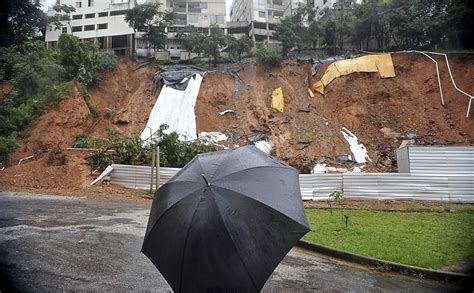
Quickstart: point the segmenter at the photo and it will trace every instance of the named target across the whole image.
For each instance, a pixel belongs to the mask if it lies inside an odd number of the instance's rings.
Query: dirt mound
[[[89,89],[89,104],[98,112],[97,116],[92,116],[84,98],[75,87],[73,96],[62,98],[57,108],[49,110],[30,126],[26,133],[28,137],[9,159],[10,167],[1,171],[0,190],[25,190],[38,189],[50,192],[60,191],[66,194],[76,194],[81,190],[90,189],[89,184],[94,178],[90,175],[91,171],[85,159],[90,152],[76,151],[67,150],[79,134],[85,134],[95,138],[105,138],[107,129],[112,128],[122,135],[132,135],[139,134],[145,126],[150,111],[156,101],[156,97],[151,97],[149,93],[151,88],[153,75],[156,70],[150,67],[144,66],[137,69],[133,63],[127,60],[121,60],[115,71],[104,74],[97,86]],[[17,165],[20,159],[33,155],[33,159],[24,160],[21,165]]]
[[[28,140],[11,156],[10,161],[16,163],[22,158],[29,156],[33,154],[40,155],[55,148],[60,150],[69,147],[77,135],[85,129],[90,122],[89,116],[90,112],[88,107],[83,98],[75,87],[72,96],[61,99],[57,108],[46,112],[31,126],[27,132]]]

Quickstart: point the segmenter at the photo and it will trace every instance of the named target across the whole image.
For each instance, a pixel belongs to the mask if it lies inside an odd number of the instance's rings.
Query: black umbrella
[[[197,156],[157,191],[152,206],[142,251],[155,265],[175,292],[252,292],[260,290],[279,263],[298,240],[309,231],[300,193],[298,173],[295,169],[270,157],[253,146],[226,151],[214,152]]]

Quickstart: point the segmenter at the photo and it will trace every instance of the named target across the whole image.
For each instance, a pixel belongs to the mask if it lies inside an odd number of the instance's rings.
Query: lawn
[[[311,230],[303,239],[312,242],[364,255],[386,260],[433,269],[456,270],[455,265],[461,261],[474,256],[474,207],[470,207],[457,210],[445,211],[416,212],[404,211],[392,212],[361,210],[332,210],[332,216],[330,210],[324,209],[305,209],[312,232]],[[346,227],[344,214],[348,216],[348,226]]]

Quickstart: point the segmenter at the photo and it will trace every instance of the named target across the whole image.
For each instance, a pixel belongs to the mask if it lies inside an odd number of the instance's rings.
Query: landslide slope
[[[349,147],[339,130],[344,126],[355,134],[366,147],[372,160],[365,169],[371,171],[395,171],[394,152],[404,138],[416,136],[415,143],[426,145],[468,145],[474,143],[474,112],[469,118],[465,117],[469,99],[454,89],[443,57],[435,57],[439,61],[445,105],[441,105],[438,83],[434,63],[424,56],[413,53],[392,54],[396,78],[380,79],[377,73],[357,73],[337,78],[327,88],[324,96],[318,93],[311,99],[304,84],[308,69],[306,64],[290,60],[278,68],[266,68],[247,63],[239,72],[243,86],[236,97],[231,96],[233,80],[218,73],[208,74],[203,85],[204,91],[210,88],[219,88],[217,95],[200,95],[196,107],[198,131],[229,131],[232,137],[239,137],[242,144],[246,137],[258,131],[264,131],[275,146],[274,155],[285,160],[294,159],[303,171],[307,171],[317,162],[324,161],[330,165],[341,164],[332,158],[350,152]],[[474,93],[474,84],[471,78],[474,71],[474,55],[454,55],[449,56],[451,68],[457,85],[469,93]],[[271,108],[271,93],[277,87],[282,87],[285,101],[285,109],[283,113]],[[226,108],[236,110],[237,114],[217,115]],[[321,66],[313,81],[319,80],[327,66]],[[381,132],[385,127],[389,132]]]
[[[273,154],[283,160],[294,162],[301,171],[309,171],[317,161],[333,166],[353,167],[357,164],[338,161],[334,157],[350,153],[350,148],[340,131],[343,126],[353,132],[366,147],[372,161],[365,166],[365,171],[395,171],[394,152],[404,138],[416,136],[416,144],[470,145],[474,143],[474,112],[469,119],[465,117],[468,99],[452,87],[444,59],[436,56],[440,64],[441,76],[445,105],[441,105],[434,63],[424,56],[404,53],[393,55],[396,77],[389,79],[380,79],[376,73],[356,73],[336,79],[327,87],[325,96],[315,93],[314,97],[309,96],[305,80],[308,76],[309,64],[288,59],[279,67],[270,69],[251,62],[243,65],[238,72],[242,85],[236,96],[231,95],[236,81],[230,74],[219,72],[209,72],[204,78],[195,108],[197,120],[197,131],[218,131],[226,133],[230,138],[227,144],[231,146],[248,144],[248,138],[259,131],[266,133],[264,139],[273,142]],[[56,109],[49,110],[27,130],[28,137],[11,157],[10,167],[2,171],[0,178],[0,190],[51,190],[66,194],[97,191],[88,187],[92,179],[89,167],[84,159],[88,153],[67,150],[77,135],[83,133],[96,138],[104,138],[108,128],[113,128],[122,135],[137,135],[142,131],[157,97],[150,96],[153,75],[157,69],[145,66],[138,68],[128,60],[121,60],[116,71],[104,75],[98,85],[89,89],[90,103],[98,113],[97,117],[91,116],[83,97],[76,90],[72,96],[63,98]],[[474,93],[472,78],[474,71],[474,55],[449,55],[453,75],[459,87],[470,93]],[[271,107],[271,93],[278,87],[282,88],[285,101],[285,109],[282,113]],[[33,154],[35,158],[16,166],[18,160]],[[318,80],[327,66],[322,66],[311,82]],[[236,112],[223,115],[218,113],[229,109]]]

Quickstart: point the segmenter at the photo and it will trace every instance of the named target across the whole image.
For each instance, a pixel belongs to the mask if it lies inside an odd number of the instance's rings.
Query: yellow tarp
[[[285,111],[284,110],[284,100],[283,93],[281,87],[276,89],[275,89],[272,94],[272,102],[271,106],[281,112]]]
[[[352,59],[340,60],[336,61],[329,65],[321,79],[321,80],[313,84],[313,89],[324,95],[324,88],[336,78],[345,75],[357,72],[379,72],[380,78],[386,78],[395,77],[395,73],[392,59],[390,54],[380,54],[378,55],[369,55]]]

